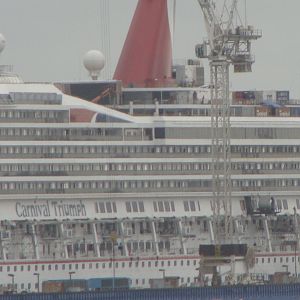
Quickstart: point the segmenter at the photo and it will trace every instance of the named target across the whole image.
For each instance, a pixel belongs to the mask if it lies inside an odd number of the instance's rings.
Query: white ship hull
[[[51,85],[10,84],[0,86],[0,178],[0,281],[3,287],[15,284],[14,290],[38,291],[44,281],[58,279],[85,279],[103,277],[126,277],[132,279],[132,286],[136,288],[150,287],[149,280],[166,276],[177,276],[181,285],[193,285],[199,274],[199,245],[214,244],[211,182],[210,117],[134,117],[80,99],[65,95]],[[234,269],[234,282],[238,283],[244,273],[254,281],[255,277],[267,280],[269,275],[285,271],[298,274],[299,252],[298,214],[300,209],[300,176],[298,172],[300,161],[300,126],[297,118],[280,118],[234,117],[232,121],[232,214],[234,222],[234,231],[231,243],[248,245],[254,255],[249,258],[255,265],[241,257],[230,258],[233,263],[218,267],[225,280],[228,273]],[[223,238],[223,243],[229,243]]]

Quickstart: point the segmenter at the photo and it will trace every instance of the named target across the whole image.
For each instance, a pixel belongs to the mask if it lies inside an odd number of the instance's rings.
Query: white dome
[[[97,50],[90,50],[84,55],[83,59],[83,63],[86,69],[89,71],[90,75],[93,79],[97,79],[102,69],[104,68],[105,64],[105,58],[102,52],[101,52]]]
[[[0,54],[4,49],[6,44],[6,40],[4,36],[0,33]]]

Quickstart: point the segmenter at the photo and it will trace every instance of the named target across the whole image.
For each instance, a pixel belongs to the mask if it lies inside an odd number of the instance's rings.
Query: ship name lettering
[[[80,199],[79,203],[75,204],[71,204],[67,203],[68,204],[63,203],[63,201],[58,202],[56,201],[52,201],[51,204],[54,210],[54,213],[56,217],[84,217],[87,215],[86,212],[85,206]]]
[[[20,202],[16,202],[15,207],[16,215],[20,218],[28,218],[51,217],[86,217],[87,215],[85,206],[81,200],[77,202],[73,203],[65,203],[61,200],[62,201],[46,201],[42,203],[35,201],[31,204],[24,204]]]
[[[34,203],[29,205],[25,205],[19,202],[16,203],[16,208],[15,206],[17,216],[20,217],[26,218],[27,217],[39,217],[41,216],[46,217],[50,217],[50,211],[49,202],[47,201],[43,204],[37,204],[37,202],[35,200]]]

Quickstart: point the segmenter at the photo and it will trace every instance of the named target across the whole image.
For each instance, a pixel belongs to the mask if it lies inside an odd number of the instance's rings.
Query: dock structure
[[[184,300],[210,300],[214,299],[225,300],[241,299],[246,300],[250,299],[265,300],[299,299],[300,291],[300,284],[287,284],[283,285],[255,285],[225,286],[217,288],[210,287],[192,288],[160,289],[147,289],[115,290],[100,292],[75,293],[53,294],[49,294],[41,293],[17,295],[10,294],[0,296],[0,300],[52,300],[56,299],[65,300],[101,300],[162,300],[173,300],[177,299]]]

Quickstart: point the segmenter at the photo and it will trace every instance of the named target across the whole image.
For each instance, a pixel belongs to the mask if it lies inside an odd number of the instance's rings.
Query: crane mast
[[[231,0],[231,5],[229,5],[230,0],[223,0],[222,13],[219,17],[216,7],[216,3],[222,1],[204,0],[197,0],[202,10],[204,16],[208,40],[203,43],[196,46],[196,55],[200,58],[208,58],[210,66],[211,118],[211,136],[212,174],[212,201],[214,242],[217,246],[233,238],[231,175],[231,135],[230,112],[229,85],[229,68],[232,63],[235,72],[251,72],[251,67],[254,61],[251,51],[251,42],[261,37],[261,32],[256,30],[251,26],[244,26],[240,20],[241,24],[234,27],[233,22],[236,16],[240,19],[237,6],[239,0]]]

